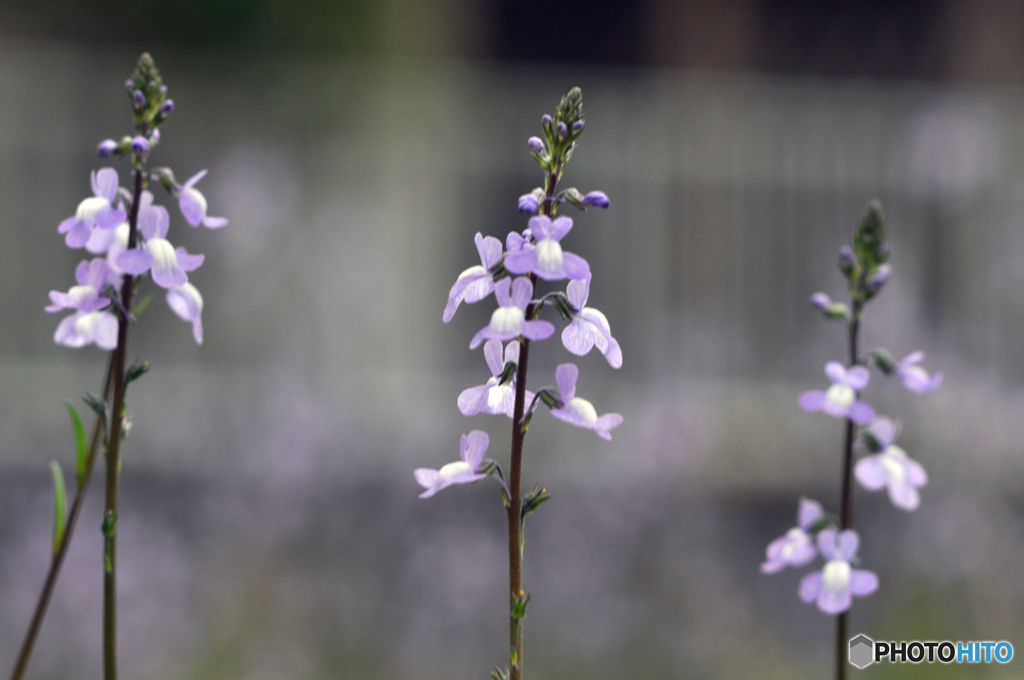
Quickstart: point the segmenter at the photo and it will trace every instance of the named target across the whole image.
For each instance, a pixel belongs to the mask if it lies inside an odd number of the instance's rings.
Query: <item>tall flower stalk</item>
[[[584,195],[574,188],[558,190],[558,184],[584,127],[581,91],[574,87],[562,100],[554,116],[542,116],[542,136],[527,140],[531,155],[544,172],[544,184],[519,198],[518,211],[531,215],[526,230],[508,234],[504,253],[499,239],[477,233],[475,240],[482,263],[464,270],[450,290],[442,320],[448,322],[462,302],[475,303],[493,293],[499,305],[488,324],[471,339],[471,350],[484,343],[484,354],[492,375],[486,384],[464,390],[457,403],[465,416],[481,413],[500,414],[513,418],[507,479],[497,461],[483,458],[490,441],[487,434],[477,429],[462,437],[460,460],[436,469],[418,468],[414,478],[424,487],[423,499],[452,484],[471,483],[492,475],[499,483],[508,523],[509,588],[509,666],[491,671],[494,680],[520,680],[523,676],[523,621],[530,596],[521,586],[525,518],[551,497],[545,488],[537,486],[524,495],[522,489],[524,439],[535,408],[544,403],[556,418],[611,439],[610,431],[623,421],[617,412],[598,416],[593,404],[575,394],[579,371],[574,363],[561,364],[556,371],[556,384],[533,393],[526,388],[531,344],[554,335],[555,325],[538,317],[545,307],[553,307],[569,324],[562,330],[562,342],[569,352],[582,357],[596,345],[614,369],[622,366],[621,350],[603,313],[586,306],[591,280],[590,265],[580,256],[563,250],[560,242],[573,226],[572,218],[555,216],[562,202],[584,211],[591,207],[608,208],[609,202],[604,192],[594,191]],[[538,296],[538,283],[570,279],[566,292],[556,290]]]
[[[23,677],[76,523],[100,443],[106,462],[103,532],[103,664],[105,680],[117,680],[117,532],[122,443],[132,426],[126,414],[126,387],[150,369],[148,362],[127,363],[128,332],[149,300],[135,303],[139,287],[146,274],[167,291],[167,303],[178,316],[192,323],[195,342],[202,343],[202,297],[185,273],[197,269],[205,258],[172,246],[166,238],[169,225],[169,211],[157,205],[147,187],[150,180],[159,181],[178,200],[183,216],[191,225],[225,226],[227,219],[206,216],[206,199],[192,186],[206,171],[179,186],[169,168],[147,171],[147,160],[160,139],[160,126],[175,109],[150,55],[143,54],[133,75],[125,84],[134,116],[134,134],[117,142],[109,138],[98,145],[98,156],[125,158],[131,162],[131,189],[121,188],[115,168],[104,168],[91,174],[92,196],[81,201],[76,212],[57,227],[69,248],[84,248],[96,257],[81,261],[75,271],[76,285],[66,292],[51,291],[48,312],[75,310],[59,324],[54,336],[57,343],[76,348],[93,344],[110,352],[102,398],[89,395],[85,401],[96,412],[97,420],[87,447],[81,420],[72,404],[68,404],[76,436],[76,491],[69,516],[64,517],[64,485],[60,465],[51,462],[54,485],[54,535],[51,565],[11,677],[16,680]]]
[[[942,373],[930,376],[918,365],[924,354],[916,352],[897,363],[885,349],[873,349],[860,354],[859,333],[864,308],[883,288],[891,273],[881,205],[876,200],[868,204],[854,231],[851,247],[843,246],[839,253],[839,269],[847,280],[849,303],[835,302],[825,293],[815,293],[810,301],[827,318],[843,322],[846,327],[847,363],[829,362],[824,369],[831,383],[827,390],[812,390],[800,394],[799,403],[807,411],[820,411],[844,421],[841,467],[840,509],[838,517],[826,514],[818,502],[802,497],[798,511],[798,526],[769,545],[761,571],[772,574],[789,566],[799,567],[812,562],[819,553],[825,561],[823,568],[802,578],[799,593],[804,602],[815,602],[820,610],[837,617],[835,668],[836,680],[845,679],[849,655],[849,610],[853,596],[868,596],[880,586],[874,572],[852,568],[859,545],[859,536],[853,528],[854,477],[869,491],[887,488],[893,505],[909,512],[917,508],[920,501],[918,490],[928,482],[923,468],[893,443],[899,431],[899,423],[877,413],[859,397],[869,381],[871,364],[884,375],[896,375],[910,391],[920,393],[936,389],[942,382]]]

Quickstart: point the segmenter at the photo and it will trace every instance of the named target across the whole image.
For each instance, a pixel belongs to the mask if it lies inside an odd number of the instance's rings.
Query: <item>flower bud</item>
[[[166,96],[168,92],[168,89],[166,85],[160,85],[159,90],[159,91],[162,96]]]
[[[559,122],[555,127],[556,137],[561,140],[567,136],[568,131],[567,127],[564,122]]]
[[[811,301],[812,305],[821,310],[824,311],[832,302],[829,296],[822,292],[817,292],[811,296]]]
[[[152,131],[149,138],[149,142],[151,147],[156,145],[160,142],[161,134],[159,128],[157,128]]]
[[[134,90],[135,88],[135,83],[133,79],[130,78],[125,81],[124,85],[126,90],[130,92]]]
[[[147,139],[141,136],[137,136],[132,139],[131,149],[137,155],[147,155],[150,151],[150,145]]]
[[[865,288],[869,297],[878,293],[887,281],[892,268],[887,264],[882,264],[877,267],[865,281]]]
[[[159,118],[165,118],[173,112],[174,108],[174,103],[172,99],[167,99],[159,106],[157,114]]]
[[[140,110],[144,108],[146,101],[144,93],[140,90],[136,89],[132,94],[133,104],[135,108]]]
[[[544,114],[542,117],[542,125],[545,126],[550,125],[553,121],[552,117],[548,114]]]
[[[838,259],[838,265],[840,270],[848,279],[852,276],[856,266],[856,259],[852,249],[850,246],[845,245],[840,248]]]
[[[533,136],[528,139],[528,145],[535,153],[539,154],[543,153],[544,147],[542,140],[535,136]]]
[[[584,124],[584,120],[578,120],[572,125],[573,132],[577,133],[583,130]]]
[[[534,213],[537,209],[539,205],[539,202],[535,195],[531,192],[520,196],[518,202],[518,211],[522,213]]]
[[[606,194],[601,191],[591,191],[583,198],[582,205],[584,208],[593,206],[605,209],[609,208],[609,200]]]
[[[106,139],[99,144],[97,148],[98,157],[109,157],[114,153],[118,145],[113,139]]]

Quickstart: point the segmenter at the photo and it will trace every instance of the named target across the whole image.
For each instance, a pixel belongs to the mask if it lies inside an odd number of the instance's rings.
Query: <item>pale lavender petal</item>
[[[916,487],[922,487],[926,485],[928,480],[927,475],[923,467],[916,461],[908,458],[904,460],[904,469],[908,483]]]
[[[802,393],[799,397],[799,403],[802,408],[810,411],[821,410],[825,404],[826,392],[819,390],[812,390]]]
[[[502,343],[498,340],[488,340],[484,347],[484,354],[485,360],[493,376],[499,376],[504,369]]]
[[[542,320],[534,320],[522,322],[521,335],[531,340],[541,340],[546,339],[554,333],[555,327],[549,322]]]
[[[821,589],[822,583],[822,571],[817,571],[805,576],[801,581],[799,587],[799,595],[804,602],[809,603],[816,600]]]
[[[88,265],[85,284],[91,286],[98,292],[103,288],[106,282],[109,271],[109,267],[106,261],[101,258],[94,258]]]
[[[856,391],[862,390],[868,384],[870,377],[870,373],[864,366],[852,366],[847,373],[845,383]]]
[[[851,597],[848,589],[838,590],[830,590],[822,587],[818,595],[817,602],[818,608],[825,613],[830,614],[839,614],[849,609],[851,602]]]
[[[170,243],[163,239],[155,238],[149,240],[146,245],[146,249],[152,256],[152,263],[151,270],[153,281],[162,287],[169,289],[184,285],[189,279],[178,263],[176,254]]]
[[[228,218],[223,217],[205,216],[202,221],[202,224],[208,228],[214,229],[226,226],[229,222]]]
[[[118,339],[118,322],[116,318],[108,312],[94,312],[97,316],[93,323],[93,334],[96,345],[102,349],[108,350],[112,350],[117,347]]]
[[[624,419],[619,413],[610,413],[600,416],[594,424],[593,429],[603,438],[607,440],[611,440],[610,430],[611,430],[622,424]]]
[[[77,216],[71,216],[62,221],[58,227],[58,233],[63,234],[68,233],[75,225],[78,219]]]
[[[510,272],[514,274],[526,274],[536,268],[537,264],[537,250],[531,246],[518,251],[513,252],[511,251],[506,254],[504,262],[504,267]]]
[[[859,536],[853,529],[846,529],[839,534],[838,541],[838,556],[845,561],[850,562],[856,554],[859,546]]]
[[[866,596],[871,594],[878,588],[879,582],[877,575],[870,571],[866,570],[852,569],[850,574],[849,589],[852,594],[859,596]]]
[[[485,274],[484,276],[475,280],[470,282],[465,288],[463,295],[463,301],[471,304],[486,298],[494,289],[494,282],[489,274]]]
[[[550,224],[549,238],[559,241],[570,231],[573,225],[572,219],[566,216],[555,218]]]
[[[808,529],[820,518],[824,515],[822,506],[816,501],[802,497],[799,502],[798,513],[798,525],[803,529]]]
[[[609,335],[607,349],[601,349],[608,362],[611,367],[616,369],[621,368],[623,359],[621,349],[617,341]]]
[[[835,530],[831,528],[826,528],[819,532],[817,536],[817,544],[819,550],[826,561],[830,561],[836,558],[836,542],[837,534]]]
[[[63,319],[57,328],[54,337],[56,343],[75,348],[84,346],[85,342],[75,331],[75,326],[80,314],[76,313]]]
[[[505,346],[504,361],[506,363],[517,363],[519,360],[520,346],[518,341],[511,341]]]
[[[884,487],[888,480],[888,475],[884,464],[880,458],[880,455],[871,455],[860,460],[855,467],[855,475],[857,479],[863,487],[871,491],[877,491]]]
[[[472,472],[476,472],[486,452],[489,445],[489,437],[484,431],[474,430],[467,435],[467,445],[461,453],[462,459],[469,464]]]
[[[127,216],[124,210],[120,209],[116,209],[108,204],[96,212],[94,219],[97,227],[106,230],[112,229],[122,222],[126,220]]]
[[[201,316],[203,305],[203,299],[197,288],[192,283],[186,283],[168,291],[166,298],[171,309],[183,320],[191,321],[193,326],[193,334],[197,344],[203,344],[203,330]]]
[[[126,250],[117,257],[116,262],[117,267],[123,272],[134,275],[139,275],[144,273],[149,270],[153,262],[153,258],[152,254],[143,248],[137,248]]]
[[[420,494],[419,498],[428,498],[434,495],[439,489],[437,485],[439,481],[439,470],[424,468],[419,468],[414,471],[414,477],[419,484],[428,490]]]
[[[925,355],[923,351],[913,351],[897,363],[897,369],[903,369],[911,365],[919,363],[924,359]]]
[[[588,299],[591,276],[589,275],[582,279],[577,279],[571,280],[567,287],[566,296],[570,303],[578,310],[582,310]]]
[[[572,425],[586,429],[591,429],[594,423],[586,419],[577,408],[573,408],[571,404],[558,409],[552,409],[550,413],[553,416]]]
[[[841,364],[837,362],[828,362],[825,367],[826,374],[832,383],[844,383],[846,378],[847,373],[845,367]]]
[[[578,318],[573,320],[571,324],[563,329],[561,336],[563,344],[568,351],[578,356],[586,355],[593,347],[595,342],[594,332],[590,323],[582,319]]]
[[[198,226],[204,219],[207,207],[204,196],[197,190],[184,186],[179,195],[179,206],[182,213],[188,223],[193,226]]]
[[[491,236],[483,237],[479,231],[475,237],[475,241],[482,265],[485,269],[489,269],[495,265],[501,259],[502,251],[502,243],[497,239]]]
[[[92,179],[94,195],[105,198],[107,201],[112,203],[116,197],[119,183],[117,170],[111,168],[102,168],[94,175]]]
[[[76,266],[75,273],[75,279],[79,285],[88,285],[89,277],[91,269],[90,260],[83,260]]]
[[[552,227],[552,221],[547,215],[540,215],[531,218],[528,223],[530,232],[536,240],[540,241],[551,237]]]
[[[111,244],[114,240],[117,229],[117,227],[110,229],[93,229],[88,240],[85,245],[86,250],[95,254],[100,254],[108,252]]]
[[[448,302],[443,315],[443,321],[446,323],[450,321],[459,305],[465,297],[466,289],[474,283],[488,276],[486,270],[479,265],[468,268],[461,273],[450,290],[448,298]]]
[[[203,254],[188,254],[184,247],[177,247],[175,251],[177,262],[181,269],[187,272],[193,271],[203,264],[205,257]]]
[[[73,248],[81,248],[89,241],[92,230],[88,223],[76,219],[70,227],[66,235],[65,240],[67,246]],[[67,221],[60,226],[63,227]]]
[[[529,278],[523,277],[515,279],[512,285],[511,300],[511,305],[525,311],[528,304],[533,293],[533,286]],[[503,303],[502,306],[510,306]]]
[[[512,301],[510,293],[512,282],[510,278],[504,278],[495,283],[495,297],[500,307],[507,307],[512,305]]]
[[[575,389],[579,374],[579,371],[576,365],[572,363],[566,363],[558,366],[556,370],[556,380],[559,390],[560,397],[563,403],[568,403],[575,395]]]
[[[517,232],[514,231],[509,233],[506,239],[506,249],[509,253],[518,252],[524,249],[529,243],[529,239],[525,238]]]
[[[463,390],[460,394],[457,401],[458,407],[461,413],[466,416],[471,416],[480,412],[487,404],[487,394],[489,389],[487,385],[481,385]]]
[[[789,564],[795,567],[803,566],[810,562],[817,556],[817,552],[813,543],[810,540],[796,544],[789,556]]]
[[[858,424],[866,424],[875,419],[875,412],[871,406],[861,401],[855,401],[849,408],[848,418]]]
[[[907,511],[914,511],[919,507],[920,501],[920,497],[918,491],[905,480],[898,482],[890,483],[888,487],[888,494],[891,501],[895,506]]]
[[[892,444],[895,440],[898,433],[898,427],[894,421],[884,416],[880,416],[868,427],[869,431],[881,446],[883,450]]]
[[[209,170],[205,169],[200,171],[187,180],[182,186],[182,189],[190,188],[206,175]]]
[[[489,329],[489,325],[483,328],[474,335],[469,346],[471,350],[472,349],[476,349],[483,341],[488,335]]]
[[[568,278],[575,279],[586,279],[590,274],[589,264],[584,259],[573,253],[563,251],[563,271]]]

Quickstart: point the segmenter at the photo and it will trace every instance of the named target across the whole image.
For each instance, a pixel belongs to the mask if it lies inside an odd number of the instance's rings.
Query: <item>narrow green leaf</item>
[[[62,472],[59,464],[55,461],[51,461],[50,465],[53,481],[53,554],[56,555],[59,551],[64,535],[66,526],[65,512],[66,498],[64,481]]]
[[[133,313],[136,319],[144,312],[153,298],[153,294],[149,293],[142,298],[134,305]]]
[[[80,417],[73,405],[70,401],[64,401],[72,421],[75,439],[76,482],[76,490],[83,485],[86,473],[86,467],[87,449],[85,431]]]

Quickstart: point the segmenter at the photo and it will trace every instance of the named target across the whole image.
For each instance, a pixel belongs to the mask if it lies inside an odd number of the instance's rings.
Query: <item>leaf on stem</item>
[[[86,437],[81,419],[74,406],[71,401],[64,401],[65,405],[71,418],[75,439],[76,485],[76,489],[80,489],[83,485],[86,473],[87,453]]]
[[[49,465],[52,474],[53,488],[53,555],[56,556],[60,549],[66,527],[65,509],[66,505],[66,496],[63,475],[59,464],[55,461],[51,461]]]

